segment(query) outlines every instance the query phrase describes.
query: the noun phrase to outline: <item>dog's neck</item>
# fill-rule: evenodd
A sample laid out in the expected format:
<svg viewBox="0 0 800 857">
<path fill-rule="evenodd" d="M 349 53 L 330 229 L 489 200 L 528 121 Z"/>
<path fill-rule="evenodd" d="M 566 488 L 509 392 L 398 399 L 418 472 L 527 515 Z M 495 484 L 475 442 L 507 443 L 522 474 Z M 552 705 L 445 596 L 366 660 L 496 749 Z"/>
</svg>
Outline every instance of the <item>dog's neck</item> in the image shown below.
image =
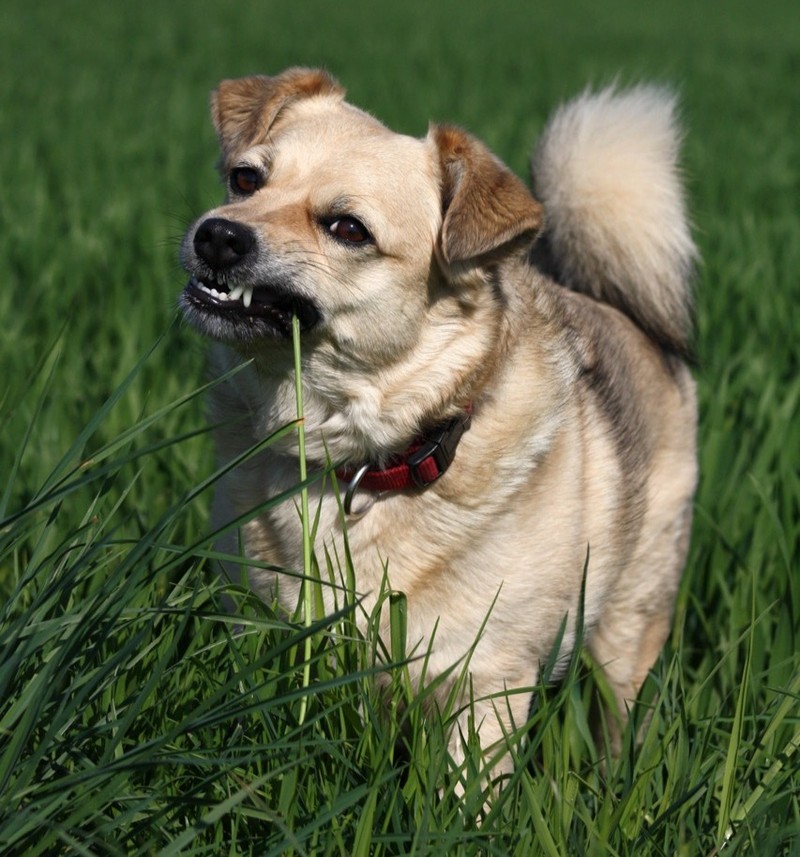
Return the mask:
<svg viewBox="0 0 800 857">
<path fill-rule="evenodd" d="M 369 464 L 371 469 L 380 470 L 408 450 L 412 443 L 464 412 L 465 403 L 477 402 L 491 375 L 500 369 L 506 333 L 503 317 L 489 291 L 473 287 L 478 296 L 469 313 L 463 310 L 455 293 L 446 295 L 431 306 L 432 323 L 421 326 L 421 338 L 405 353 L 374 361 L 369 367 L 349 356 L 348 345 L 324 337 L 308 345 L 303 358 L 302 383 L 307 461 L 321 468 L 331 463 L 353 469 Z M 240 405 L 246 405 L 252 416 L 253 441 L 259 440 L 297 418 L 295 376 L 287 350 L 272 343 L 266 352 L 255 354 L 245 382 L 238 382 Z M 294 457 L 298 454 L 296 437 L 289 433 L 273 447 L 275 453 Z"/>
</svg>

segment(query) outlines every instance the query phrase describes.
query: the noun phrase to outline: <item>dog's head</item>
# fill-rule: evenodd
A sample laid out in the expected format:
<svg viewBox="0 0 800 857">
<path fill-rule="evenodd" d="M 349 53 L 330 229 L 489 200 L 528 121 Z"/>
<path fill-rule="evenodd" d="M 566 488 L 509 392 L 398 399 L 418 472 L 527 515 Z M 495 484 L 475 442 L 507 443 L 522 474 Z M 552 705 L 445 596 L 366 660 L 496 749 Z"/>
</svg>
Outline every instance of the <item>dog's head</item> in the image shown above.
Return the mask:
<svg viewBox="0 0 800 857">
<path fill-rule="evenodd" d="M 421 141 L 389 131 L 375 119 L 345 102 L 342 87 L 323 71 L 292 69 L 278 76 L 223 81 L 212 96 L 212 115 L 221 146 L 221 171 L 227 186 L 227 202 L 203 215 L 189 230 L 182 247 L 182 262 L 191 276 L 181 298 L 187 318 L 204 333 L 247 350 L 281 342 L 291 336 L 291 318 L 295 314 L 306 337 L 330 343 L 339 353 L 378 366 L 417 343 L 432 306 L 446 297 L 459 312 L 469 313 L 469 272 L 478 271 L 512 246 L 534 237 L 541 224 L 541 209 L 523 184 L 478 141 L 458 128 L 434 125 Z"/>
</svg>

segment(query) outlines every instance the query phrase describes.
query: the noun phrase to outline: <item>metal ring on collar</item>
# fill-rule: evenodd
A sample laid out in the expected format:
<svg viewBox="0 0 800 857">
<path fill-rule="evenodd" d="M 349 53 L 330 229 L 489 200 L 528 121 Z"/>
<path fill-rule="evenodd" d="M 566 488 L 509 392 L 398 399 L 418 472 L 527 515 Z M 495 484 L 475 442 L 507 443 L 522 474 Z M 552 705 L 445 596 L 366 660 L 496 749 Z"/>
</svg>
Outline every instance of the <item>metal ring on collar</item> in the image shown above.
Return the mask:
<svg viewBox="0 0 800 857">
<path fill-rule="evenodd" d="M 348 484 L 345 493 L 343 503 L 343 509 L 347 517 L 356 520 L 364 516 L 371 508 L 378 496 L 370 497 L 360 509 L 354 510 L 352 506 L 355 495 L 361 481 L 370 468 L 370 464 L 363 464 L 355 473 L 353 477 Z"/>
</svg>

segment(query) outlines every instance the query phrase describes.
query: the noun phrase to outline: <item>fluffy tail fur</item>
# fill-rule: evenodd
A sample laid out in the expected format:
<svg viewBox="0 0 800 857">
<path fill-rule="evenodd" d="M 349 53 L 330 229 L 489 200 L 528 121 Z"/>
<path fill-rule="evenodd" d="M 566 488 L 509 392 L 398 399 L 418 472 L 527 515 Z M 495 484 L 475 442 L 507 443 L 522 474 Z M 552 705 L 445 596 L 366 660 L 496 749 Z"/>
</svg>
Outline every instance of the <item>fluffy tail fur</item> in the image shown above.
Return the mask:
<svg viewBox="0 0 800 857">
<path fill-rule="evenodd" d="M 681 134 L 676 118 L 676 97 L 667 90 L 643 85 L 619 93 L 612 86 L 597 93 L 586 92 L 559 109 L 545 128 L 531 162 L 534 192 L 545 208 L 545 228 L 535 252 L 535 261 L 567 286 L 589 294 L 622 310 L 663 347 L 688 356 L 692 331 L 692 301 L 690 281 L 697 253 L 690 234 L 677 162 Z"/>
</svg>

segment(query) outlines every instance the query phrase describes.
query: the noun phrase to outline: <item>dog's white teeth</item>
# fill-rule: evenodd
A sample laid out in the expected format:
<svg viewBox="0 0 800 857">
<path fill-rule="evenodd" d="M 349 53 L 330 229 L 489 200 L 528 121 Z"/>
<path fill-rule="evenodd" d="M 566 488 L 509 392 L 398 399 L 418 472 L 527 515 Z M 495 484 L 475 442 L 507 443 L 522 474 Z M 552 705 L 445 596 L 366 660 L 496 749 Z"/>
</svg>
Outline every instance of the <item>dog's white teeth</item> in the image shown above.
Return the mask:
<svg viewBox="0 0 800 857">
<path fill-rule="evenodd" d="M 201 280 L 197 277 L 193 276 L 191 282 L 192 286 L 196 287 L 208 294 L 221 301 L 236 301 L 241 299 L 246 308 L 250 306 L 253 298 L 254 287 L 250 285 L 238 285 L 234 287 L 229 291 L 220 291 L 213 286 L 225 286 L 217 279 L 212 279 L 207 282 Z"/>
</svg>

